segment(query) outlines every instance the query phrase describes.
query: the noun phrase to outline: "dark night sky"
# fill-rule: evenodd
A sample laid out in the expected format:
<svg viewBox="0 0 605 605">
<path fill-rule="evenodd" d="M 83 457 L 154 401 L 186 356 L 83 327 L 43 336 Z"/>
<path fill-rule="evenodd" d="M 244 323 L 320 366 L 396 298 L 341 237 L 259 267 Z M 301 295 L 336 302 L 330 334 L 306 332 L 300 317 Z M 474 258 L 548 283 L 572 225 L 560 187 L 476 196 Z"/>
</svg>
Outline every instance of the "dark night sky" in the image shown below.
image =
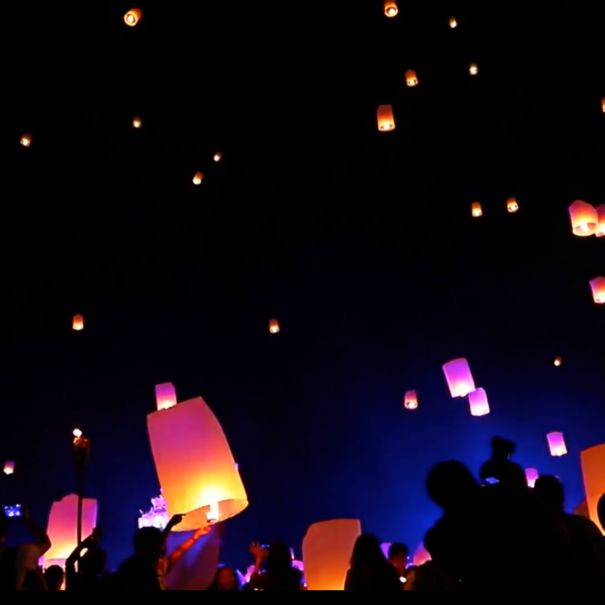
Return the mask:
<svg viewBox="0 0 605 605">
<path fill-rule="evenodd" d="M 605 441 L 605 310 L 593 303 L 588 281 L 605 273 L 605 240 L 572 237 L 567 208 L 577 198 L 604 204 L 605 62 L 602 51 L 601 16 L 591 2 L 578 2 L 567 12 L 552 10 L 528 13 L 524 3 L 431 4 L 423 9 L 403 7 L 396 19 L 385 19 L 380 0 L 309 8 L 303 3 L 220 5 L 221 9 L 148 7 L 138 27 L 126 28 L 121 17 L 131 6 L 120 3 L 81 3 L 77 9 L 52 4 L 5 9 L 0 40 L 3 63 L 0 127 L 2 228 L 0 243 L 3 429 L 0 460 L 17 460 L 18 469 L 4 497 L 31 502 L 34 514 L 44 521 L 51 503 L 76 489 L 70 458 L 71 430 L 81 426 L 94 442 L 86 495 L 98 498 L 112 564 L 126 557 L 138 514 L 158 488 L 146 432 L 146 415 L 154 410 L 154 384 L 173 381 L 181 401 L 201 394 L 215 411 L 228 436 L 250 495 L 250 509 L 227 525 L 225 561 L 244 566 L 249 541 L 284 538 L 297 549 L 308 524 L 328 518 L 354 516 L 384 541 L 403 540 L 415 547 L 438 514 L 424 493 L 424 479 L 432 463 L 455 456 L 476 470 L 489 454 L 489 439 L 497 433 L 517 441 L 519 463 L 562 476 L 573 506 L 583 498 L 578 452 Z M 456 357 L 468 357 L 479 385 L 488 391 L 493 414 L 472 419 L 464 400 L 451 400 L 440 366 Z M 549 457 L 545 434 L 564 430 L 571 454 L 558 460 Z M 398 129 L 385 135 L 376 130 L 376 107 L 392 102 Z M 402 395 L 417 388 L 422 406 L 415 413 L 401 410 Z M 405 88 L 402 74 L 411 67 L 420 77 L 418 88 Z M 85 332 L 70 330 L 74 313 L 85 315 Z M 278 317 L 283 333 L 270 337 L 266 321 Z M 471 219 L 470 203 L 482 201 L 485 217 Z M 515 196 L 521 212 L 507 214 L 506 198 Z M 207 174 L 200 188 L 190 182 L 198 169 Z M 24 132 L 34 134 L 30 149 L 18 145 Z M 479 64 L 479 77 L 467 75 L 471 60 Z M 141 131 L 130 127 L 135 114 L 144 120 Z M 460 27 L 449 30 L 448 16 L 456 15 Z M 218 165 L 211 160 L 218 149 L 225 157 Z"/>
</svg>

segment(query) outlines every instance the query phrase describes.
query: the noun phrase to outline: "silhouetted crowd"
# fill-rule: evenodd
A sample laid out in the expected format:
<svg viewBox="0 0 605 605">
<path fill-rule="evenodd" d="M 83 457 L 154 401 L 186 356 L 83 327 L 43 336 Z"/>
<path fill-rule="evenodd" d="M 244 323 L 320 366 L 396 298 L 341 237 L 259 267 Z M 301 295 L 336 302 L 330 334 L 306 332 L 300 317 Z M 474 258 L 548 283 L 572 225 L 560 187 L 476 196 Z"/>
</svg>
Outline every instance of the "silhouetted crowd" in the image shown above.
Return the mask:
<svg viewBox="0 0 605 605">
<path fill-rule="evenodd" d="M 426 483 L 428 495 L 442 510 L 442 516 L 426 534 L 424 545 L 432 560 L 418 566 L 411 565 L 409 549 L 402 543 L 392 544 L 386 557 L 377 538 L 370 534 L 361 535 L 354 546 L 343 589 L 353 591 L 448 591 L 481 592 L 491 595 L 498 591 L 587 592 L 605 604 L 605 536 L 590 518 L 565 512 L 564 488 L 559 479 L 550 475 L 538 478 L 533 489 L 529 489 L 523 468 L 510 460 L 515 445 L 496 437 L 492 443 L 494 456 L 482 466 L 479 481 L 464 464 L 456 461 L 441 462 L 430 471 Z M 76 548 L 66 562 L 65 567 L 52 566 L 43 571 L 37 562 L 52 547 L 49 538 L 31 519 L 25 508 L 22 518 L 33 538 L 33 543 L 14 547 L 8 546 L 9 520 L 3 513 L 0 517 L 0 592 L 59 590 L 92 592 L 155 591 L 166 590 L 165 580 L 175 564 L 211 528 L 202 528 L 173 553 L 167 554 L 167 536 L 182 520 L 182 516 L 174 516 L 164 531 L 154 528 L 139 529 L 134 536 L 133 555 L 112 574 L 106 571 L 106 552 L 101 548 L 102 532 L 96 531 Z M 245 583 L 234 568 L 219 565 L 209 590 L 262 590 L 275 591 L 306 590 L 303 572 L 295 566 L 292 548 L 280 541 L 265 545 L 253 544 L 250 549 L 254 564 Z M 605 528 L 605 493 L 598 504 L 599 523 Z"/>
</svg>

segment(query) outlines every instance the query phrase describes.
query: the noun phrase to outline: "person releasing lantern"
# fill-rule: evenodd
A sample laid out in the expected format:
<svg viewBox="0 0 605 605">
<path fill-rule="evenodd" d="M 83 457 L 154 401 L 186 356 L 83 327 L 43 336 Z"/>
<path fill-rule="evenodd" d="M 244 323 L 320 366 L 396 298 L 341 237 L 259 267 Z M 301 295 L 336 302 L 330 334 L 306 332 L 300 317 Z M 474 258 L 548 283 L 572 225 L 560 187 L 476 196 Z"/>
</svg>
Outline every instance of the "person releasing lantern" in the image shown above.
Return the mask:
<svg viewBox="0 0 605 605">
<path fill-rule="evenodd" d="M 414 70 L 408 70 L 405 74 L 405 78 L 407 86 L 410 87 L 414 87 L 418 85 L 418 79 Z"/>
<path fill-rule="evenodd" d="M 471 63 L 469 67 L 469 71 L 470 75 L 477 75 L 478 73 L 478 67 L 476 63 Z"/>
<path fill-rule="evenodd" d="M 507 209 L 509 213 L 514 213 L 518 211 L 519 210 L 519 206 L 517 200 L 514 198 L 509 198 L 507 201 Z"/>
<path fill-rule="evenodd" d="M 551 456 L 556 457 L 560 457 L 568 453 L 563 433 L 559 432 L 552 432 L 547 435 L 547 439 Z"/>
<path fill-rule="evenodd" d="M 398 7 L 395 1 L 393 0 L 386 0 L 384 3 L 384 12 L 386 16 L 390 18 L 395 17 L 398 13 Z"/>
<path fill-rule="evenodd" d="M 605 277 L 598 277 L 591 281 L 590 284 L 592 291 L 595 304 L 605 304 Z"/>
<path fill-rule="evenodd" d="M 31 145 L 32 139 L 32 135 L 28 134 L 24 134 L 26 135 L 23 135 L 20 141 L 20 144 L 25 147 L 29 147 Z"/>
<path fill-rule="evenodd" d="M 417 393 L 414 389 L 405 393 L 404 400 L 404 405 L 405 409 L 412 410 L 416 410 L 418 407 L 418 400 Z"/>
<path fill-rule="evenodd" d="M 572 229 L 575 236 L 585 237 L 594 235 L 599 223 L 599 216 L 597 210 L 590 204 L 582 200 L 576 200 L 569 208 L 569 212 L 571 220 Z"/>
<path fill-rule="evenodd" d="M 380 105 L 377 111 L 377 115 L 378 129 L 383 132 L 391 131 L 395 129 L 395 122 L 392 105 Z"/>
<path fill-rule="evenodd" d="M 474 202 L 471 207 L 472 212 L 472 216 L 476 218 L 483 216 L 482 205 L 478 202 Z"/>
<path fill-rule="evenodd" d="M 474 380 L 468 363 L 466 359 L 457 359 L 444 364 L 443 369 L 450 390 L 452 398 L 465 397 L 476 390 Z"/>
<path fill-rule="evenodd" d="M 127 25 L 131 27 L 136 26 L 141 19 L 143 15 L 141 9 L 136 8 L 128 11 L 124 16 L 124 20 Z"/>
<path fill-rule="evenodd" d="M 72 320 L 72 329 L 75 331 L 82 331 L 84 328 L 84 320 L 82 315 L 75 315 Z"/>
<path fill-rule="evenodd" d="M 204 176 L 202 172 L 198 172 L 194 175 L 193 182 L 195 185 L 199 185 L 202 183 L 203 179 Z"/>
<path fill-rule="evenodd" d="M 595 234 L 597 238 L 605 237 L 605 205 L 600 205 L 596 207 L 598 219 L 598 223 Z"/>
</svg>

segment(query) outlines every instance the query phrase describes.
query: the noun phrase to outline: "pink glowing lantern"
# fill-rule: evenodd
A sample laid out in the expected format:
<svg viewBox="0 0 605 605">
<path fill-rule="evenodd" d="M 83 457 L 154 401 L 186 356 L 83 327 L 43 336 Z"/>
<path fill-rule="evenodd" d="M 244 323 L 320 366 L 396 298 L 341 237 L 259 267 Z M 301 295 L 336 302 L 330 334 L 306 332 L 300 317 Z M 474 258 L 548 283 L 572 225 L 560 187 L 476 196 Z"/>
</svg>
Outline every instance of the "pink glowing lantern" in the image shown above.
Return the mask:
<svg viewBox="0 0 605 605">
<path fill-rule="evenodd" d="M 421 543 L 416 550 L 413 557 L 413 562 L 416 567 L 418 567 L 426 563 L 431 560 L 431 557 L 424 545 L 424 543 Z"/>
<path fill-rule="evenodd" d="M 591 519 L 601 530 L 605 535 L 605 528 L 600 524 L 597 511 L 599 499 L 605 492 L 605 443 L 588 449 L 581 452 L 581 465 L 589 515 Z"/>
<path fill-rule="evenodd" d="M 404 397 L 404 407 L 409 410 L 414 410 L 418 408 L 418 399 L 417 394 L 415 390 L 411 390 L 406 393 Z"/>
<path fill-rule="evenodd" d="M 533 489 L 538 478 L 539 478 L 539 474 L 537 469 L 533 468 L 528 468 L 525 472 L 528 487 L 532 488 Z"/>
<path fill-rule="evenodd" d="M 582 200 L 577 200 L 569 207 L 569 211 L 573 233 L 577 236 L 585 237 L 594 235 L 599 223 L 599 218 L 597 210 L 593 206 Z"/>
<path fill-rule="evenodd" d="M 590 284 L 592 291 L 594 300 L 596 304 L 605 304 L 605 277 L 599 277 L 592 280 Z"/>
<path fill-rule="evenodd" d="M 175 388 L 172 383 L 163 383 L 165 384 L 156 385 L 155 389 L 157 406 L 157 410 L 167 410 L 177 405 L 177 397 Z"/>
<path fill-rule="evenodd" d="M 468 395 L 471 415 L 477 417 L 481 417 L 490 414 L 490 407 L 485 389 L 479 388 Z"/>
<path fill-rule="evenodd" d="M 387 558 L 388 560 L 389 554 L 389 550 L 392 544 L 393 543 L 382 543 L 381 545 L 381 549 L 386 559 Z"/>
<path fill-rule="evenodd" d="M 77 544 L 78 496 L 71 494 L 61 500 L 52 504 L 47 527 L 47 532 L 52 544 L 51 549 L 44 555 L 44 564 L 45 568 L 55 565 L 64 566 L 66 560 L 76 548 Z M 83 538 L 91 535 L 97 523 L 98 502 L 93 499 L 83 499 L 82 532 Z"/>
<path fill-rule="evenodd" d="M 225 434 L 215 415 L 202 398 L 198 397 L 166 409 L 159 409 L 147 417 L 148 430 L 158 478 L 170 513 L 186 515 L 183 522 L 176 527 L 176 531 L 184 532 L 197 530 L 209 524 L 219 523 L 235 516 L 247 508 L 248 498 Z"/>
<path fill-rule="evenodd" d="M 556 457 L 560 457 L 567 454 L 568 452 L 565 442 L 563 433 L 559 432 L 552 432 L 547 435 L 548 442 L 551 456 Z"/>
<path fill-rule="evenodd" d="M 599 221 L 596 230 L 596 237 L 605 237 L 605 205 L 601 205 L 596 208 L 598 216 Z"/>
<path fill-rule="evenodd" d="M 457 359 L 444 364 L 443 369 L 451 394 L 452 398 L 465 397 L 476 390 L 474 380 L 468 363 L 466 359 Z"/>
<path fill-rule="evenodd" d="M 4 475 L 13 475 L 15 471 L 15 462 L 11 461 L 7 461 L 4 466 L 3 471 Z"/>
</svg>

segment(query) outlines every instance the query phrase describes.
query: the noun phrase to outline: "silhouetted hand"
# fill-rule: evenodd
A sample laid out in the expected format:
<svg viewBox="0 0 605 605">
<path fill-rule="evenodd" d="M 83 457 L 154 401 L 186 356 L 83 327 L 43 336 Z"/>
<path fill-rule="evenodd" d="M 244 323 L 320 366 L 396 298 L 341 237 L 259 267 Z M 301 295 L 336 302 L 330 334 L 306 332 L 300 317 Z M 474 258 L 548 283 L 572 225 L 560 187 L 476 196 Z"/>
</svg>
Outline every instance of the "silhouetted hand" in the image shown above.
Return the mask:
<svg viewBox="0 0 605 605">
<path fill-rule="evenodd" d="M 167 527 L 171 529 L 182 523 L 184 519 L 184 515 L 174 515 L 169 522 Z"/>
<path fill-rule="evenodd" d="M 250 552 L 254 557 L 256 562 L 258 563 L 262 561 L 266 558 L 268 554 L 267 550 L 263 548 L 259 543 L 252 543 L 250 547 Z"/>
</svg>

